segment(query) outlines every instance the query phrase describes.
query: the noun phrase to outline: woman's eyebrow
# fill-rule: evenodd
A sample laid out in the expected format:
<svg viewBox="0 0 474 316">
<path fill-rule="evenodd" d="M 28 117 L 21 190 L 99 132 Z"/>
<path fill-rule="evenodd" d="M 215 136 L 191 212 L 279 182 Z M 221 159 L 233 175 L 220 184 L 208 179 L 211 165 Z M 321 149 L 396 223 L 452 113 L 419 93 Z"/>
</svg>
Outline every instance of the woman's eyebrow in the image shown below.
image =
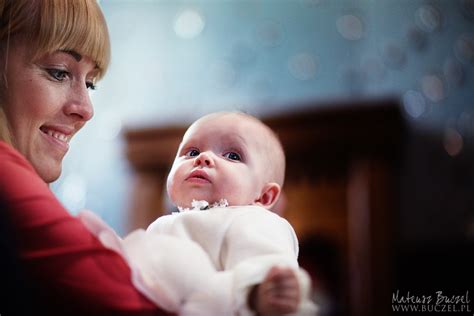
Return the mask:
<svg viewBox="0 0 474 316">
<path fill-rule="evenodd" d="M 81 55 L 75 51 L 71 50 L 60 50 L 60 52 L 63 52 L 68 54 L 72 56 L 77 62 L 81 61 L 82 57 L 82 55 Z"/>
<path fill-rule="evenodd" d="M 62 52 L 70 55 L 78 62 L 80 62 L 83 56 L 75 51 L 71 50 L 61 50 L 58 52 Z M 100 69 L 99 65 L 97 63 L 94 68 L 95 69 Z"/>
</svg>

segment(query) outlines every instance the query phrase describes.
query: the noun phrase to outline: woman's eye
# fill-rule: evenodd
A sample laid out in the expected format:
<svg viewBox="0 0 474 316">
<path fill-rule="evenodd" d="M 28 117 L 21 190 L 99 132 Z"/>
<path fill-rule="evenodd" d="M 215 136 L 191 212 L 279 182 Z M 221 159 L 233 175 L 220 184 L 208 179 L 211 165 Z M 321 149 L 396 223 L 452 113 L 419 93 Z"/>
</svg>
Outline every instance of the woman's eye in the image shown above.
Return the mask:
<svg viewBox="0 0 474 316">
<path fill-rule="evenodd" d="M 87 81 L 89 82 L 86 82 L 86 88 L 92 90 L 96 90 L 97 86 L 91 81 Z"/>
<path fill-rule="evenodd" d="M 69 72 L 60 69 L 50 68 L 51 69 L 47 69 L 48 74 L 54 79 L 58 81 L 62 81 L 69 77 Z"/>
<path fill-rule="evenodd" d="M 241 156 L 237 153 L 233 152 L 229 152 L 224 154 L 224 157 L 230 159 L 230 160 L 241 161 Z"/>
<path fill-rule="evenodd" d="M 194 157 L 199 155 L 200 153 L 199 151 L 195 149 L 192 149 L 188 151 L 188 153 L 187 151 L 185 155 L 189 157 Z"/>
</svg>

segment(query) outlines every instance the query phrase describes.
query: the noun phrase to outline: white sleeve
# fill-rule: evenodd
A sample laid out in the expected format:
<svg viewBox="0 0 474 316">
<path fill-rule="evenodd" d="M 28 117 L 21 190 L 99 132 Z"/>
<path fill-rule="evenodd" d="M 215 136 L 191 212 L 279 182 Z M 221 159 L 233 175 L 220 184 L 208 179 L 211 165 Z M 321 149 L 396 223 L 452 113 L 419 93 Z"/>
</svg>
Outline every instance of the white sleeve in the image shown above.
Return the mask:
<svg viewBox="0 0 474 316">
<path fill-rule="evenodd" d="M 208 256 L 200 246 L 191 240 L 179 238 L 165 234 L 155 234 L 141 230 L 137 230 L 125 237 L 122 244 L 125 255 L 132 270 L 132 282 L 142 293 L 159 306 L 169 311 L 178 312 L 182 307 L 183 302 L 189 300 L 191 295 L 207 287 L 209 280 L 215 276 L 217 272 Z"/>
<path fill-rule="evenodd" d="M 253 315 L 247 305 L 247 297 L 251 287 L 262 282 L 271 267 L 276 266 L 290 267 L 296 272 L 301 290 L 301 302 L 298 315 L 315 315 L 315 306 L 310 300 L 310 281 L 308 276 L 298 265 L 297 259 L 298 253 L 298 243 L 296 235 L 290 224 L 284 219 L 275 214 L 257 207 L 255 212 L 246 212 L 236 217 L 226 233 L 221 255 L 221 261 L 226 270 L 231 269 L 233 273 L 234 308 L 239 311 L 239 315 Z"/>
<path fill-rule="evenodd" d="M 123 239 L 118 236 L 113 229 L 109 226 L 98 216 L 90 211 L 85 210 L 80 212 L 78 216 L 88 230 L 98 238 L 104 246 L 119 253 L 127 262 L 131 269 L 131 280 L 135 287 L 144 295 L 161 308 L 171 312 L 177 312 L 181 315 L 208 315 L 207 312 L 215 310 L 217 311 L 229 309 L 231 294 L 225 291 L 216 291 L 217 287 L 226 283 L 230 284 L 230 278 L 223 275 L 218 274 L 204 250 L 196 243 L 189 239 L 180 238 L 169 235 L 150 232 L 139 229 L 132 232 Z M 207 310 L 182 310 L 183 303 L 188 300 L 200 302 L 200 306 L 204 306 Z M 220 299 L 214 305 L 212 298 L 218 295 Z M 214 280 L 210 288 L 209 280 Z M 204 293 L 208 296 L 199 295 L 196 293 Z M 232 288 L 228 284 L 227 289 Z"/>
</svg>

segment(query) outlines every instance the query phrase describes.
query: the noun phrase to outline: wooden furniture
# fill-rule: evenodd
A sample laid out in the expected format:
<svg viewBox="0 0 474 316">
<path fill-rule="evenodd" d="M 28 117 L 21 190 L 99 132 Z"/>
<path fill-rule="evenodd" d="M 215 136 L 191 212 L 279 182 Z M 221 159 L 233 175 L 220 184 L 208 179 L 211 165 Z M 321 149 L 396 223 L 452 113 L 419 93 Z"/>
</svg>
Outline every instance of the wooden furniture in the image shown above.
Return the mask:
<svg viewBox="0 0 474 316">
<path fill-rule="evenodd" d="M 325 270 L 313 271 L 317 279 L 323 283 L 338 280 L 335 286 L 325 286 L 339 307 L 331 314 L 370 316 L 388 315 L 390 310 L 393 275 L 393 232 L 395 228 L 393 215 L 397 210 L 397 178 L 403 134 L 403 121 L 397 100 L 383 99 L 304 105 L 305 110 L 293 111 L 263 120 L 279 134 L 286 152 L 287 160 L 284 207 L 284 215 L 294 227 L 303 247 L 306 240 L 326 240 L 338 259 L 338 268 L 330 272 L 336 275 L 331 278 L 323 275 Z M 135 184 L 130 211 L 131 229 L 146 226 L 160 215 L 166 204 L 165 191 L 166 176 L 185 128 L 185 126 L 152 128 L 126 131 L 127 156 L 135 172 Z M 302 253 L 311 255 L 318 249 L 301 249 Z M 325 261 L 325 254 L 315 254 L 314 259 Z"/>
</svg>

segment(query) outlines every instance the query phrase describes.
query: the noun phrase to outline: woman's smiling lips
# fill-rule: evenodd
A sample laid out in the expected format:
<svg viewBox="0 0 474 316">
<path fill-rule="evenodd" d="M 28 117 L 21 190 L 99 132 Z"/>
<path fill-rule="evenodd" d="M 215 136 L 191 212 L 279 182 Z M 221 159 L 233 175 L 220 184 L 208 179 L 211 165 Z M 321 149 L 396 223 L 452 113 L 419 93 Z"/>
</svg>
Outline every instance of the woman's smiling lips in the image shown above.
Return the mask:
<svg viewBox="0 0 474 316">
<path fill-rule="evenodd" d="M 211 182 L 206 172 L 202 170 L 194 170 L 194 171 L 190 173 L 190 174 L 186 179 L 187 182 L 197 183 L 200 184 L 211 183 Z"/>
<path fill-rule="evenodd" d="M 69 142 L 74 129 L 68 127 L 62 126 L 42 125 L 40 129 L 42 133 L 49 142 L 57 147 L 62 151 L 66 152 L 69 148 Z"/>
</svg>

